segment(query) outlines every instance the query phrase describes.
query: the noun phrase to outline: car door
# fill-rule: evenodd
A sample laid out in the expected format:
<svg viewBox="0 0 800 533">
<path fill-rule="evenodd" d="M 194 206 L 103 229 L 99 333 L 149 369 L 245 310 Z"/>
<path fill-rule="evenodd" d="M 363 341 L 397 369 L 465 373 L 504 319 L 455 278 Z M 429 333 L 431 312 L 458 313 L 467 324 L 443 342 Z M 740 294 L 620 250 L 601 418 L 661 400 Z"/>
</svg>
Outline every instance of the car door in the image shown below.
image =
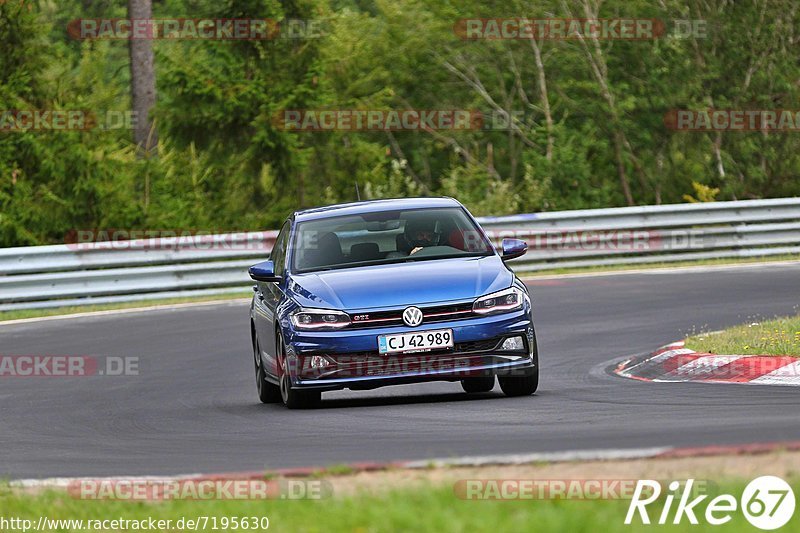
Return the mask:
<svg viewBox="0 0 800 533">
<path fill-rule="evenodd" d="M 283 292 L 282 287 L 286 285 L 284 279 L 280 282 L 256 282 L 255 313 L 255 324 L 266 372 L 277 377 L 276 339 L 275 335 L 277 318 L 277 308 L 283 298 Z M 286 257 L 291 228 L 290 221 L 286 220 L 275 242 L 270 257 L 274 264 L 274 271 L 276 276 L 284 277 L 286 272 Z"/>
</svg>

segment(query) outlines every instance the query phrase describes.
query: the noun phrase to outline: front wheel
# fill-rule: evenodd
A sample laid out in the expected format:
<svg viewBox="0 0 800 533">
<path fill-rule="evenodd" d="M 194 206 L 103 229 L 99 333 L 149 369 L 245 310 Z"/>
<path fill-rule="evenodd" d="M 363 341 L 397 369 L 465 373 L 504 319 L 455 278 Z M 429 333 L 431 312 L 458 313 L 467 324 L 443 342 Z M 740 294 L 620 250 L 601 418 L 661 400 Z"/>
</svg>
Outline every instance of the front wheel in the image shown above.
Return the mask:
<svg viewBox="0 0 800 533">
<path fill-rule="evenodd" d="M 527 371 L 527 373 L 521 376 L 498 376 L 499 384 L 502 390 L 506 395 L 511 397 L 532 395 L 538 389 L 539 373 L 538 365 Z"/>
<path fill-rule="evenodd" d="M 273 403 L 277 403 L 281 401 L 281 395 L 279 387 L 268 381 L 261 361 L 258 340 L 254 340 L 254 351 L 255 367 L 256 381 L 259 400 L 263 403 L 268 404 Z"/>
<path fill-rule="evenodd" d="M 468 393 L 480 393 L 492 391 L 495 383 L 495 379 L 494 374 L 490 376 L 465 378 L 461 380 L 461 385 L 464 391 Z"/>
<path fill-rule="evenodd" d="M 317 391 L 302 391 L 291 388 L 291 384 L 290 373 L 287 368 L 286 361 L 286 357 L 283 342 L 280 333 L 278 333 L 276 343 L 279 366 L 280 384 L 280 396 L 285 406 L 290 409 L 302 409 L 311 408 L 317 406 L 321 400 L 321 392 Z"/>
</svg>

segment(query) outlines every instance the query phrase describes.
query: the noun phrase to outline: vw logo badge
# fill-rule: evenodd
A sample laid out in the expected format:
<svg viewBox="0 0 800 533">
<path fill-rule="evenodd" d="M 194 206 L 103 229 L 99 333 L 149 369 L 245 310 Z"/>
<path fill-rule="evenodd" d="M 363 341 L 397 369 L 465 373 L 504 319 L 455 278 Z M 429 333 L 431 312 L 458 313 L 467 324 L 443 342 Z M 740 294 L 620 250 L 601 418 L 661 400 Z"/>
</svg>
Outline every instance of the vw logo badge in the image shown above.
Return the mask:
<svg viewBox="0 0 800 533">
<path fill-rule="evenodd" d="M 415 327 L 421 324 L 423 319 L 422 311 L 418 308 L 413 306 L 405 309 L 402 315 L 403 320 L 406 325 L 410 327 Z"/>
</svg>

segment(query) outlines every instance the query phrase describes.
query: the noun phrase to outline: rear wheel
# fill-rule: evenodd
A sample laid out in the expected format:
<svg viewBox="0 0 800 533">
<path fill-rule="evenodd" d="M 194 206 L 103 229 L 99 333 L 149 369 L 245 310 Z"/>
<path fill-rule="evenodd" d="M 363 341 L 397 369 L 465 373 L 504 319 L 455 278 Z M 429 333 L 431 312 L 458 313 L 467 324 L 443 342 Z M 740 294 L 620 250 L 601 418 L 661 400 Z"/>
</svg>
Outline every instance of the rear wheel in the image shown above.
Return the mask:
<svg viewBox="0 0 800 533">
<path fill-rule="evenodd" d="M 477 393 L 488 392 L 493 389 L 495 382 L 495 377 L 493 376 L 476 377 L 466 378 L 461 380 L 461 385 L 464 391 L 468 393 Z"/>
<path fill-rule="evenodd" d="M 276 403 L 281 401 L 281 395 L 279 387 L 272 383 L 266 380 L 266 376 L 260 356 L 260 348 L 257 339 L 254 339 L 254 354 L 256 381 L 259 400 L 263 403 Z"/>
<path fill-rule="evenodd" d="M 321 400 L 321 392 L 317 391 L 302 391 L 291 388 L 291 384 L 290 373 L 287 368 L 285 352 L 283 342 L 280 333 L 277 333 L 276 343 L 280 380 L 280 397 L 287 408 L 292 409 L 300 409 L 311 408 L 317 406 Z"/>
</svg>

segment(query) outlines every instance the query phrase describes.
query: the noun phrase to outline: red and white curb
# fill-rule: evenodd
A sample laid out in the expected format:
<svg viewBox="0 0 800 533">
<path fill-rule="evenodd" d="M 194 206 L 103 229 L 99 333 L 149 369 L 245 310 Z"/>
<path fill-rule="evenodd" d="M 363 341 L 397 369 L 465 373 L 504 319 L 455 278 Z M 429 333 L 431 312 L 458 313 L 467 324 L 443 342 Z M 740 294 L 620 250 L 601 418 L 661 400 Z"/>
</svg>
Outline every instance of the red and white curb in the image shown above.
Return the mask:
<svg viewBox="0 0 800 533">
<path fill-rule="evenodd" d="M 613 371 L 616 375 L 637 380 L 657 382 L 687 382 L 691 381 L 717 383 L 738 383 L 793 386 L 800 386 L 800 357 L 778 356 L 718 355 L 707 353 L 700 353 L 686 348 L 682 340 L 663 347 L 648 356 L 629 359 L 619 364 Z"/>
<path fill-rule="evenodd" d="M 346 465 L 348 474 L 368 472 L 384 472 L 402 469 L 423 469 L 453 467 L 511 466 L 550 463 L 564 463 L 584 461 L 628 461 L 640 459 L 672 459 L 729 455 L 752 455 L 779 452 L 800 451 L 800 441 L 757 443 L 695 447 L 666 447 L 586 450 L 446 458 L 425 460 L 369 463 L 354 463 Z M 197 481 L 264 480 L 278 477 L 299 478 L 318 476 L 325 473 L 325 467 L 303 467 L 289 469 L 167 476 L 130 476 L 29 479 L 14 480 L 9 483 L 10 487 L 21 489 L 67 489 L 86 480 L 97 482 L 141 482 L 164 483 Z"/>
</svg>

